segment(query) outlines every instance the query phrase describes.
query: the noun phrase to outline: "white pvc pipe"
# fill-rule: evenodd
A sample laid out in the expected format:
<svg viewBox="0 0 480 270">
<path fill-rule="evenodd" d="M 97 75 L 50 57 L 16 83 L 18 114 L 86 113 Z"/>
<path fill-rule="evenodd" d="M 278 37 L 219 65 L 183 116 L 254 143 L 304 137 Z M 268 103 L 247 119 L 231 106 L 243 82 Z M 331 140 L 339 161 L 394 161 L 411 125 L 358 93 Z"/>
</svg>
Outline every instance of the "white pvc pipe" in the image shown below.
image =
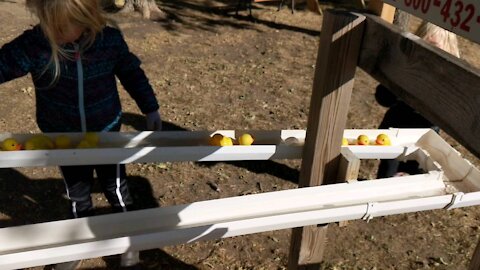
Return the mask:
<svg viewBox="0 0 480 270">
<path fill-rule="evenodd" d="M 445 208 L 453 199 L 453 195 L 431 197 L 394 201 L 363 204 L 284 214 L 252 218 L 180 229 L 164 230 L 104 240 L 92 241 L 84 243 L 73 243 L 55 247 L 46 247 L 38 249 L 28 249 L 9 254 L 0 255 L 0 270 L 14 269 L 62 262 L 124 253 L 129 250 L 144 250 L 185 243 L 189 243 L 201 240 L 208 240 L 290 228 L 348 220 L 361 219 L 367 220 L 373 217 L 421 211 Z M 469 202 L 476 205 L 480 205 L 480 194 L 476 193 L 475 202 Z"/>
<path fill-rule="evenodd" d="M 218 131 L 174 131 L 154 132 L 150 131 L 125 133 L 117 132 L 97 133 L 100 138 L 99 148 L 85 149 L 27 150 L 17 151 L 0 151 L 0 168 L 45 166 L 133 163 L 189 161 L 222 161 L 245 160 L 292 159 L 301 159 L 306 132 L 302 130 L 244 131 L 234 130 L 220 130 Z M 362 159 L 383 158 L 396 158 L 407 152 L 416 150 L 415 142 L 430 131 L 426 129 L 416 129 L 406 130 L 391 129 L 387 130 L 345 130 L 344 134 L 353 142 L 358 134 L 368 134 L 373 141 L 378 134 L 383 133 L 390 135 L 392 142 L 392 146 L 348 146 L 357 157 Z M 253 146 L 235 146 L 223 147 L 209 146 L 208 141 L 212 133 L 218 133 L 235 138 L 244 133 L 250 133 L 256 138 Z M 46 135 L 53 139 L 60 135 L 65 135 L 70 137 L 74 145 L 78 143 L 84 135 L 80 133 L 50 133 Z M 23 143 L 34 135 L 30 134 L 15 134 L 5 133 L 0 135 L 0 141 L 8 137 L 12 137 Z"/>
<path fill-rule="evenodd" d="M 0 269 L 11 269 L 123 253 L 128 249 L 139 250 L 206 239 L 211 239 L 330 222 L 394 214 L 443 208 L 455 208 L 480 204 L 479 171 L 463 159 L 435 133 L 430 130 L 346 130 L 344 136 L 355 136 L 366 131 L 371 137 L 380 132 L 390 132 L 394 146 L 348 146 L 357 157 L 369 158 L 404 157 L 416 152 L 423 167 L 433 170 L 426 174 L 402 177 L 297 189 L 221 199 L 169 207 L 71 220 L 67 220 L 8 228 L 0 229 Z M 209 160 L 255 160 L 281 158 L 301 158 L 302 144 L 305 133 L 294 131 L 267 131 L 255 133 L 260 142 L 276 144 L 267 145 L 223 147 L 195 146 L 196 142 L 203 145 L 210 134 L 203 132 L 188 132 L 168 133 L 154 132 L 126 134 L 101 134 L 116 143 L 123 144 L 126 148 L 75 150 L 31 151 L 0 153 L 0 167 L 63 165 L 77 165 L 78 160 L 85 158 L 90 162 L 100 164 L 115 162 L 120 163 L 160 161 Z M 235 136 L 237 131 L 221 131 L 228 136 Z M 449 178 L 444 179 L 443 170 Z"/>
<path fill-rule="evenodd" d="M 445 194 L 445 186 L 438 171 L 427 174 L 403 177 L 304 188 L 226 198 L 161 208 L 68 220 L 0 229 L 0 252 L 24 249 L 34 247 L 57 245 L 62 243 L 98 239 L 104 239 L 126 235 L 130 235 L 158 229 L 164 230 L 200 226 L 228 221 L 291 213 L 301 211 L 316 210 L 371 202 L 396 200 L 439 195 Z"/>
</svg>

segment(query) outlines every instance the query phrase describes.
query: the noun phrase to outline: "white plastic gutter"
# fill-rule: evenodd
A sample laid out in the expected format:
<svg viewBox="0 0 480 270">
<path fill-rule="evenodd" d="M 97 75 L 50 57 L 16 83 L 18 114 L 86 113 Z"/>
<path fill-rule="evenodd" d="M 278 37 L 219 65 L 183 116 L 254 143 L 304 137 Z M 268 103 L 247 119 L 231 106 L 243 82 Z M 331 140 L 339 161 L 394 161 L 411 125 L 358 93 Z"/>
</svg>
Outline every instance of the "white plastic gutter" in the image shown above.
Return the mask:
<svg viewBox="0 0 480 270">
<path fill-rule="evenodd" d="M 429 173 L 409 176 L 304 188 L 213 200 L 161 208 L 22 226 L 0 229 L 0 269 L 15 269 L 123 253 L 128 250 L 142 250 L 202 240 L 214 239 L 295 227 L 358 219 L 369 220 L 373 217 L 438 209 L 447 209 L 480 205 L 480 171 L 462 157 L 436 133 L 430 130 L 346 130 L 344 135 L 352 141 L 360 134 L 367 134 L 372 138 L 380 132 L 388 132 L 394 146 L 350 146 L 346 148 L 359 158 L 416 158 Z M 117 133 L 101 133 L 102 139 L 122 148 L 88 149 L 77 153 L 92 157 L 104 150 L 117 158 L 130 149 L 143 151 L 150 149 L 156 154 L 149 157 L 148 153 L 137 159 L 130 155 L 128 162 L 138 161 L 147 156 L 153 160 L 162 156 L 157 150 L 170 148 L 177 151 L 184 149 L 183 153 L 173 158 L 199 158 L 194 151 L 203 149 L 220 160 L 228 157 L 235 158 L 269 158 L 265 153 L 258 153 L 255 147 L 286 147 L 285 153 L 299 155 L 305 131 L 261 131 L 252 132 L 260 143 L 273 145 L 218 147 L 204 146 L 211 134 L 207 132 L 158 132 L 125 134 Z M 45 156 L 39 154 L 38 159 L 47 164 L 56 164 L 63 153 L 71 154 L 72 149 L 51 151 L 21 151 L 7 154 L 14 162 L 10 164 L 25 165 L 25 158 L 34 154 L 45 152 Z M 222 131 L 225 135 L 234 136 L 242 132 Z M 0 165 L 8 158 L 0 152 Z"/>
<path fill-rule="evenodd" d="M 0 229 L 0 269 L 14 269 L 123 253 L 127 250 L 142 250 L 202 240 L 214 239 L 316 224 L 358 219 L 368 219 L 379 216 L 437 209 L 462 207 L 480 204 L 480 192 L 449 194 L 445 194 L 445 184 L 434 174 L 430 176 L 426 175 L 365 181 L 289 190 L 213 200 L 162 208 L 92 217 L 44 223 Z"/>
</svg>

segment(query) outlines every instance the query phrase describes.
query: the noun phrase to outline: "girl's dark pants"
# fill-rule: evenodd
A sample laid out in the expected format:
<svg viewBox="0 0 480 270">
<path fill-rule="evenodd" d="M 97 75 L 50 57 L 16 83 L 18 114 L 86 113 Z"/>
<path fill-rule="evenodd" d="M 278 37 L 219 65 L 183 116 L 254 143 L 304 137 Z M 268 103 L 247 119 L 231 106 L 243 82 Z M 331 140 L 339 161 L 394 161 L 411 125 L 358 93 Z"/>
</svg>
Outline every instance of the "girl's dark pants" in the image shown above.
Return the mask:
<svg viewBox="0 0 480 270">
<path fill-rule="evenodd" d="M 124 164 L 112 164 L 108 165 L 66 166 L 59 166 L 66 185 L 67 195 L 71 201 L 70 212 L 73 218 L 79 218 L 93 215 L 93 206 L 91 196 L 92 189 L 94 181 L 94 172 L 95 172 L 102 190 L 113 209 L 114 212 L 124 212 L 128 210 L 132 210 L 132 199 L 127 185 L 126 174 L 126 169 Z M 120 123 L 111 129 L 111 131 L 119 131 L 121 127 Z"/>
<path fill-rule="evenodd" d="M 378 85 L 375 96 L 380 105 L 387 107 L 389 107 L 382 121 L 379 126 L 379 129 L 398 128 L 431 128 L 437 132 L 439 132 L 439 127 L 434 125 L 429 121 L 404 102 L 400 101 L 387 89 L 381 85 Z M 401 162 L 395 159 L 384 159 L 386 160 L 381 160 L 376 178 L 384 178 L 393 177 L 398 172 L 405 172 L 411 174 L 416 174 L 421 173 L 418 167 L 418 163 L 414 161 Z"/>
<path fill-rule="evenodd" d="M 111 206 L 115 212 L 123 212 L 130 208 L 132 204 L 132 199 L 128 189 L 126 178 L 126 170 L 124 164 L 100 165 L 76 166 L 61 166 L 60 168 L 64 178 L 67 189 L 67 195 L 71 201 L 70 210 L 73 218 L 78 218 L 93 215 L 93 206 L 91 196 L 92 189 L 94 178 L 94 172 L 96 172 L 97 178 L 100 184 L 102 190 Z"/>
</svg>

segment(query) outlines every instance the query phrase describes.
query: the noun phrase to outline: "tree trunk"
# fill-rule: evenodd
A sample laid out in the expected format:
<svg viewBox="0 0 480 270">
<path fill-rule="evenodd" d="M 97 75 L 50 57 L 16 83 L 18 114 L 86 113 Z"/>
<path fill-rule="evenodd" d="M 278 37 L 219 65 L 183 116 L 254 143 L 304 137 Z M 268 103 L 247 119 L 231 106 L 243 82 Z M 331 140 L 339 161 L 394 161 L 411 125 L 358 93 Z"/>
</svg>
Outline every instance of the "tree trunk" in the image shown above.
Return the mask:
<svg viewBox="0 0 480 270">
<path fill-rule="evenodd" d="M 121 9 L 121 12 L 128 12 L 139 11 L 142 15 L 142 17 L 146 19 L 157 20 L 164 19 L 165 15 L 159 8 L 154 0 L 109 0 L 117 9 Z"/>
</svg>

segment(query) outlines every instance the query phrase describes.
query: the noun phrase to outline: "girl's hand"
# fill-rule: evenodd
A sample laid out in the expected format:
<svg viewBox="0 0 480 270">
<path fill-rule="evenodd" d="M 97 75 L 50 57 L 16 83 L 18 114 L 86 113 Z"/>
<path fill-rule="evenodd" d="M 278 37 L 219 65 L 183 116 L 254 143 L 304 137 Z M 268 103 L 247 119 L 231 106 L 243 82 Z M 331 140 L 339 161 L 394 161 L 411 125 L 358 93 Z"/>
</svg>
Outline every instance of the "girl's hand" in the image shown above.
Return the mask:
<svg viewBox="0 0 480 270">
<path fill-rule="evenodd" d="M 146 118 L 147 130 L 156 131 L 160 131 L 162 128 L 162 122 L 159 111 L 155 111 L 146 114 Z"/>
</svg>

